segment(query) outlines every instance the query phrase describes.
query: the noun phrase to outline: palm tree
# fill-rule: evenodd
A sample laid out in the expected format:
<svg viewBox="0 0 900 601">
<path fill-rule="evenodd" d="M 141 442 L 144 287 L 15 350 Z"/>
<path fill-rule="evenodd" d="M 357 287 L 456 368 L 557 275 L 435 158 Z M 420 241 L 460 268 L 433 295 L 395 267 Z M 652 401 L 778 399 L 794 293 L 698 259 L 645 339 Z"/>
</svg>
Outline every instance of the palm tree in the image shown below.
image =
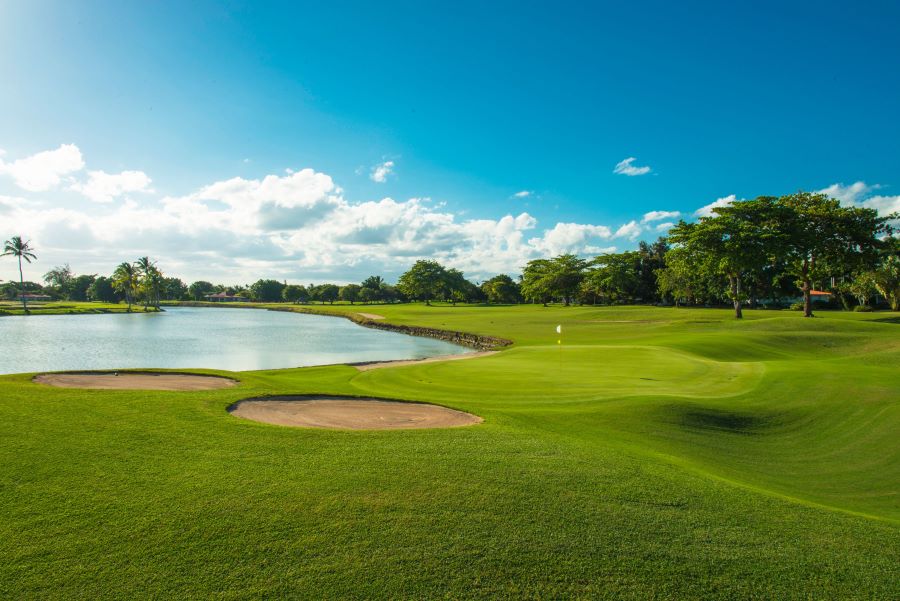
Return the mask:
<svg viewBox="0 0 900 601">
<path fill-rule="evenodd" d="M 22 259 L 24 258 L 26 262 L 31 263 L 32 259 L 36 259 L 33 249 L 30 245 L 30 241 L 23 241 L 20 236 L 15 236 L 5 242 L 4 251 L 0 256 L 6 256 L 10 255 L 18 258 L 20 278 L 21 299 L 23 303 L 23 309 L 24 313 L 28 314 L 27 301 L 25 294 L 23 273 L 22 266 Z"/>
<path fill-rule="evenodd" d="M 163 278 L 163 274 L 155 265 L 151 265 L 149 269 L 145 274 L 144 279 L 144 284 L 146 292 L 148 296 L 157 310 L 160 308 L 160 294 Z"/>
<path fill-rule="evenodd" d="M 151 300 L 156 308 L 159 308 L 159 291 L 162 279 L 162 274 L 156 266 L 154 262 L 147 256 L 139 258 L 135 263 L 135 266 L 141 275 L 145 295 L 144 300 L 145 311 Z"/>
<path fill-rule="evenodd" d="M 128 304 L 128 310 L 130 313 L 134 293 L 139 285 L 139 274 L 137 268 L 132 264 L 128 262 L 123 262 L 118 265 L 113 274 L 113 287 L 118 291 L 125 294 L 126 301 Z"/>
</svg>

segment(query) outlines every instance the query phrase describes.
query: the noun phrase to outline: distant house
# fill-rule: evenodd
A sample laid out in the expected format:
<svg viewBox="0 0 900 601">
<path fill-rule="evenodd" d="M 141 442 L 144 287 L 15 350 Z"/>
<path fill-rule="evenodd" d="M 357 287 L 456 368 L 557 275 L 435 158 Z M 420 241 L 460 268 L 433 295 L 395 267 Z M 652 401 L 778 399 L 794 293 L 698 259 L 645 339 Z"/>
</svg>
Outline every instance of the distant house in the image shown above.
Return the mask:
<svg viewBox="0 0 900 601">
<path fill-rule="evenodd" d="M 49 301 L 53 299 L 49 296 L 44 294 L 37 294 L 27 293 L 25 294 L 21 294 L 18 296 L 18 300 L 21 301 L 23 300 L 31 302 L 32 301 Z"/>
<path fill-rule="evenodd" d="M 810 290 L 811 302 L 822 302 L 826 303 L 832 301 L 833 295 L 831 292 L 816 290 Z M 787 299 L 788 303 L 802 303 L 805 298 L 801 295 Z"/>
<path fill-rule="evenodd" d="M 243 296 L 237 295 L 231 295 L 224 292 L 213 294 L 207 295 L 204 297 L 207 301 L 214 302 L 247 302 L 250 300 L 248 298 Z"/>
</svg>

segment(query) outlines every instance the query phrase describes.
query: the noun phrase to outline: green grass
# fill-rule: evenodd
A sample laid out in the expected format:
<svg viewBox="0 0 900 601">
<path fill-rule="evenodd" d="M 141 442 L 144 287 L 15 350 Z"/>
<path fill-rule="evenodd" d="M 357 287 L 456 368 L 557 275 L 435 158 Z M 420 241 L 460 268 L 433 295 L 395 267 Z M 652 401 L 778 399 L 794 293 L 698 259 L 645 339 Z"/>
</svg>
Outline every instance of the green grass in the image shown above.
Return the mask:
<svg viewBox="0 0 900 601">
<path fill-rule="evenodd" d="M 122 304 L 95 302 L 61 301 L 51 301 L 47 302 L 28 302 L 28 310 L 31 315 L 91 314 L 116 313 L 124 313 L 129 311 L 127 304 Z M 0 301 L 0 316 L 13 315 L 24 315 L 24 310 L 21 302 L 7 301 Z M 132 305 L 131 312 L 144 312 L 145 308 L 141 305 Z M 155 312 L 156 308 L 150 307 L 146 311 Z"/>
<path fill-rule="evenodd" d="M 748 311 L 744 322 L 733 321 L 726 310 L 637 308 L 355 306 L 335 305 L 326 311 L 381 313 L 391 322 L 497 335 L 516 341 L 511 348 L 486 358 L 361 372 L 344 366 L 239 373 L 237 389 L 187 393 L 61 390 L 32 384 L 28 375 L 0 377 L 0 598 L 388 598 L 837 599 L 892 599 L 900 597 L 900 324 L 895 313 L 824 313 L 810 321 L 793 312 Z M 273 393 L 320 393 L 370 395 L 435 402 L 479 414 L 484 424 L 449 430 L 354 432 L 293 429 L 234 419 L 224 410 L 235 399 Z M 563 324 L 562 345 L 553 330 Z"/>
</svg>

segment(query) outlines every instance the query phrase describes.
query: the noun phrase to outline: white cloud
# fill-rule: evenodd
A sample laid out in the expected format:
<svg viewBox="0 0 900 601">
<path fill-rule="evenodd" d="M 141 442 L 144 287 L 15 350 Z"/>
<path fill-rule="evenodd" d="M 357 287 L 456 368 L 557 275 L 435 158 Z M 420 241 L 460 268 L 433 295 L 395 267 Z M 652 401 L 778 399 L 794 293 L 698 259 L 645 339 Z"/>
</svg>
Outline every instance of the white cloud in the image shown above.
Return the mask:
<svg viewBox="0 0 900 601">
<path fill-rule="evenodd" d="M 598 239 L 603 240 L 609 239 L 612 235 L 609 227 L 600 225 L 569 223 L 557 223 L 552 229 L 545 231 L 542 237 L 529 239 L 529 243 L 543 255 L 555 255 L 572 252 L 577 252 L 583 247 Z"/>
<path fill-rule="evenodd" d="M 395 165 L 394 161 L 389 160 L 381 163 L 373 167 L 369 176 L 371 180 L 377 183 L 383 183 L 387 180 L 387 176 L 391 174 Z"/>
<path fill-rule="evenodd" d="M 850 185 L 845 185 L 841 183 L 836 183 L 818 191 L 838 200 L 845 206 L 857 206 L 874 209 L 883 217 L 894 213 L 900 213 L 900 195 L 895 196 L 871 195 L 872 191 L 884 188 L 879 184 L 869 185 L 862 181 L 858 181 Z"/>
<path fill-rule="evenodd" d="M 652 211 L 645 213 L 641 221 L 644 224 L 660 220 L 678 218 L 682 214 L 678 211 Z"/>
<path fill-rule="evenodd" d="M 80 273 L 109 273 L 119 261 L 146 254 L 158 260 L 165 273 L 191 280 L 203 278 L 229 283 L 250 282 L 263 276 L 296 281 L 357 281 L 376 272 L 392 280 L 419 258 L 432 258 L 463 271 L 473 280 L 499 273 L 517 274 L 528 260 L 570 252 L 587 256 L 617 251 L 610 243 L 615 239 L 634 241 L 654 228 L 635 218 L 615 229 L 600 224 L 567 222 L 542 224 L 526 211 L 493 219 L 471 219 L 426 198 L 350 201 L 330 176 L 310 168 L 253 179 L 234 177 L 215 181 L 186 194 L 160 197 L 150 190 L 149 178 L 139 172 L 111 174 L 93 170 L 80 178 L 79 191 L 97 200 L 122 198 L 116 203 L 54 203 L 52 193 L 0 197 L 0 227 L 15 223 L 16 232 L 0 232 L 4 236 L 24 234 L 35 242 L 42 266 L 68 262 Z M 0 278 L 15 277 L 11 262 L 0 262 Z M 644 215 L 654 224 L 663 219 L 659 211 Z"/>
<path fill-rule="evenodd" d="M 900 195 L 894 196 L 883 196 L 879 195 L 868 198 L 861 202 L 861 205 L 867 208 L 871 208 L 877 210 L 880 215 L 885 216 L 895 213 L 900 213 Z"/>
<path fill-rule="evenodd" d="M 643 228 L 634 220 L 633 220 L 619 227 L 616 231 L 614 235 L 615 238 L 627 238 L 632 241 L 635 241 L 641 235 Z"/>
<path fill-rule="evenodd" d="M 615 167 L 613 173 L 629 176 L 640 176 L 649 173 L 652 169 L 648 166 L 637 166 L 632 163 L 637 159 L 634 157 L 629 157 L 619 162 Z"/>
<path fill-rule="evenodd" d="M 126 171 L 116 174 L 109 174 L 103 171 L 88 171 L 88 181 L 84 183 L 79 182 L 72 185 L 72 189 L 80 192 L 86 197 L 95 202 L 102 203 L 110 203 L 116 198 L 130 192 L 140 192 L 147 193 L 152 191 L 149 187 L 151 183 L 151 178 L 141 171 Z"/>
<path fill-rule="evenodd" d="M 732 194 L 725 197 L 720 198 L 709 204 L 702 207 L 693 213 L 698 217 L 710 217 L 714 215 L 713 210 L 716 208 L 730 205 L 737 200 L 736 195 Z"/>
<path fill-rule="evenodd" d="M 848 186 L 841 183 L 835 183 L 817 192 L 822 193 L 841 201 L 844 205 L 851 205 L 859 201 L 873 190 L 879 188 L 879 186 L 870 186 L 861 181 L 858 181 Z"/>
<path fill-rule="evenodd" d="M 655 226 L 655 232 L 661 233 L 667 231 L 676 225 L 672 222 L 665 222 L 659 224 Z"/>
<path fill-rule="evenodd" d="M 528 190 L 524 190 L 514 193 L 512 197 L 519 198 L 525 198 L 530 196 L 534 193 L 533 192 Z"/>
<path fill-rule="evenodd" d="M 84 167 L 84 162 L 79 148 L 73 144 L 62 144 L 58 149 L 39 152 L 31 156 L 8 163 L 0 161 L 0 174 L 4 173 L 12 177 L 17 186 L 25 190 L 35 192 L 48 190 L 58 185 L 63 176 L 79 171 Z"/>
</svg>

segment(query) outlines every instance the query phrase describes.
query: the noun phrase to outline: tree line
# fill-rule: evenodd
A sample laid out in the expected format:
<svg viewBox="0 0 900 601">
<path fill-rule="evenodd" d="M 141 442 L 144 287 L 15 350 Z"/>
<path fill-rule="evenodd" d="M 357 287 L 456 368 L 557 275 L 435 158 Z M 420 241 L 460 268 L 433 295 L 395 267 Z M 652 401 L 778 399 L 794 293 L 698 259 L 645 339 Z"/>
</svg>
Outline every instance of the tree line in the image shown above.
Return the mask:
<svg viewBox="0 0 900 601">
<path fill-rule="evenodd" d="M 740 319 L 744 305 L 782 307 L 790 298 L 803 298 L 798 307 L 808 316 L 813 315 L 813 290 L 826 290 L 843 309 L 868 310 L 877 294 L 894 310 L 900 310 L 900 242 L 891 225 L 898 215 L 881 216 L 873 209 L 841 206 L 840 202 L 821 194 L 803 192 L 779 197 L 761 197 L 714 208 L 712 214 L 691 222 L 681 221 L 654 243 L 641 242 L 636 250 L 587 258 L 567 254 L 528 261 L 519 277 L 501 274 L 475 284 L 460 271 L 433 260 L 418 260 L 392 285 L 376 274 L 357 284 L 290 284 L 272 279 L 261 279 L 249 285 L 226 286 L 202 280 L 187 284 L 177 278 L 165 277 L 149 257 L 119 264 L 111 276 L 74 275 L 68 265 L 53 268 L 44 277 L 45 287 L 23 280 L 22 263 L 35 259 L 34 249 L 18 236 L 7 241 L 3 254 L 19 258 L 20 284 L 0 284 L 0 295 L 12 298 L 27 292 L 41 292 L 56 298 L 113 302 L 141 303 L 158 308 L 161 300 L 202 300 L 220 292 L 258 302 L 383 303 L 418 301 L 429 304 L 433 301 L 478 303 L 649 304 L 719 306 L 728 302 Z"/>
<path fill-rule="evenodd" d="M 571 254 L 531 261 L 524 268 L 521 290 L 526 300 L 546 303 L 555 300 L 568 304 L 572 302 L 645 303 L 700 305 L 732 304 L 737 318 L 741 318 L 744 304 L 782 307 L 786 298 L 803 297 L 799 307 L 806 316 L 813 316 L 813 290 L 828 291 L 843 308 L 869 309 L 876 294 L 880 294 L 893 310 L 900 310 L 900 240 L 894 238 L 891 224 L 899 215 L 880 216 L 874 209 L 842 206 L 839 201 L 822 194 L 801 192 L 779 197 L 761 197 L 714 208 L 712 214 L 693 222 L 679 221 L 665 237 L 652 244 L 642 242 L 636 251 L 602 255 L 588 260 Z"/>
</svg>

